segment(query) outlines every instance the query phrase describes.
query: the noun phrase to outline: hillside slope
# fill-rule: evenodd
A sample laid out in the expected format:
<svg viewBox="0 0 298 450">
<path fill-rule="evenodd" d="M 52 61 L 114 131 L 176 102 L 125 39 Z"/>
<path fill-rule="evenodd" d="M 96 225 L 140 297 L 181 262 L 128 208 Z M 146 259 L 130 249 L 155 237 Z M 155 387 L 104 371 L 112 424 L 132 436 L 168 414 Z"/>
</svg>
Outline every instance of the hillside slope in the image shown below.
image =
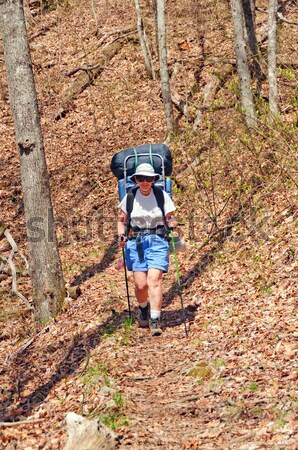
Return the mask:
<svg viewBox="0 0 298 450">
<path fill-rule="evenodd" d="M 11 422 L 33 418 L 41 421 L 12 427 L 0 427 L 0 448 L 20 450 L 29 449 L 57 450 L 63 448 L 66 436 L 65 417 L 68 411 L 99 418 L 120 435 L 119 448 L 154 450 L 163 446 L 169 449 L 275 449 L 297 450 L 297 404 L 298 400 L 297 251 L 297 102 L 297 27 L 281 23 L 279 42 L 281 120 L 273 125 L 266 121 L 266 82 L 259 100 L 260 116 L 258 131 L 248 134 L 235 97 L 238 91 L 229 10 L 226 2 L 167 1 L 169 59 L 174 95 L 187 102 L 188 112 L 178 120 L 177 131 L 170 143 L 174 159 L 174 199 L 179 211 L 179 233 L 187 241 L 188 252 L 178 255 L 188 332 L 185 337 L 173 258 L 169 274 L 164 277 L 163 336 L 155 339 L 129 322 L 124 273 L 115 269 L 120 252 L 115 241 L 117 209 L 117 185 L 108 167 L 115 151 L 147 142 L 164 142 L 165 122 L 159 82 L 147 79 L 136 35 L 133 2 L 100 0 L 90 3 L 75 0 L 60 3 L 56 9 L 40 11 L 32 2 L 35 22 L 29 29 L 30 42 L 62 261 L 67 287 L 77 288 L 77 298 L 68 297 L 64 312 L 42 329 L 36 329 L 31 315 L 18 298 L 10 293 L 11 279 L 8 273 L 0 274 L 0 321 L 1 394 L 0 421 Z M 21 187 L 3 63 L 1 69 L 0 127 L 1 131 L 1 222 L 5 223 L 22 251 L 27 254 Z M 66 114 L 56 120 L 66 90 L 82 71 L 66 75 L 85 64 L 94 64 L 101 57 L 104 46 L 115 40 L 121 44 L 119 50 L 92 85 L 68 104 Z M 22 260 L 18 258 L 18 289 L 30 299 L 30 283 Z M 149 3 L 144 1 L 142 5 L 148 33 L 154 46 L 154 35 Z M 266 24 L 265 5 L 258 2 L 257 30 L 260 37 Z M 289 20 L 297 18 L 297 4 L 291 3 L 285 12 Z M 0 256 L 8 256 L 10 247 L 3 237 L 0 242 Z M 129 275 L 130 302 L 135 306 L 132 281 Z M 196 116 L 198 125 L 192 126 Z"/>
</svg>

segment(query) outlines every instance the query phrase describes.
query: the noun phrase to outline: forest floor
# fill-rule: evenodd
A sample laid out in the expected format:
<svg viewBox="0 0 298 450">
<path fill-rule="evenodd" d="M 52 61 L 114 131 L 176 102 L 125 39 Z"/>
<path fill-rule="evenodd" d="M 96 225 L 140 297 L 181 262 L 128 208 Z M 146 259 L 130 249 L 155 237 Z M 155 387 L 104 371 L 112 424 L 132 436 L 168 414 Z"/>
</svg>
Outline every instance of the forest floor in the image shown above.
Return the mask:
<svg viewBox="0 0 298 450">
<path fill-rule="evenodd" d="M 252 154 L 240 154 L 237 139 L 243 132 L 232 109 L 234 78 L 231 66 L 224 72 L 230 76 L 229 88 L 224 84 L 216 100 L 228 106 L 224 112 L 215 110 L 201 125 L 198 132 L 190 131 L 188 120 L 183 116 L 171 145 L 174 157 L 174 200 L 178 207 L 179 233 L 187 242 L 187 252 L 178 254 L 187 333 L 186 337 L 173 255 L 169 272 L 164 276 L 163 335 L 151 338 L 149 330 L 138 328 L 136 320 L 129 321 L 124 271 L 115 268 L 121 253 L 115 239 L 118 200 L 116 181 L 109 169 L 111 158 L 116 151 L 147 142 L 163 142 L 165 123 L 158 81 L 147 80 L 137 41 L 126 41 L 95 83 L 73 100 L 61 120 L 54 120 L 66 89 L 73 81 L 66 73 L 87 63 L 97 63 L 103 46 L 135 25 L 132 1 L 94 1 L 98 22 L 91 7 L 76 0 L 36 16 L 29 34 L 57 227 L 60 252 L 67 289 L 76 288 L 76 295 L 67 298 L 62 313 L 43 327 L 37 327 L 31 313 L 11 291 L 11 277 L 8 272 L 0 273 L 0 422 L 0 450 L 61 450 L 65 444 L 67 431 L 65 421 L 67 413 L 72 411 L 89 418 L 98 418 L 119 435 L 118 449 L 214 450 L 298 450 L 298 335 L 297 306 L 298 290 L 297 185 L 284 173 L 297 174 L 297 155 L 291 154 L 289 140 L 283 150 L 283 171 L 271 172 L 263 192 L 257 183 L 250 192 L 247 180 L 254 180 L 259 162 Z M 218 2 L 198 2 L 200 10 L 195 9 L 192 2 L 168 1 L 169 61 L 173 73 L 177 67 L 175 89 L 182 96 L 191 89 L 196 78 L 201 87 L 191 100 L 197 103 L 211 73 L 221 69 L 224 63 L 211 67 L 211 57 L 233 59 L 232 34 L 227 6 Z M 16 151 L 4 67 L 1 62 L 0 128 L 1 132 L 1 222 L 5 223 L 22 252 L 28 255 L 18 158 Z M 22 259 L 17 256 L 18 288 L 30 301 L 30 281 Z M 207 146 L 206 166 L 199 167 L 208 178 L 199 192 L 200 179 L 189 172 L 190 163 L 202 157 Z M 294 53 L 297 31 L 290 38 L 284 29 L 281 53 L 284 58 Z M 229 205 L 222 195 L 240 179 L 241 202 L 235 195 Z M 230 158 L 225 167 L 220 156 L 227 141 L 217 141 L 219 133 L 229 138 Z M 206 211 L 207 205 L 218 210 L 219 234 L 214 228 Z M 286 102 L 290 95 L 292 80 L 283 83 L 282 99 Z M 0 242 L 1 256 L 9 256 L 10 247 L 3 235 Z M 129 273 L 129 291 L 134 317 L 136 310 L 132 279 Z M 294 123 L 295 113 L 290 108 L 284 122 Z M 208 186 L 211 165 L 217 189 Z M 295 19 L 297 7 L 293 4 L 288 17 Z M 145 17 L 152 34 L 151 15 Z M 206 18 L 206 23 L 199 20 L 198 11 Z"/>
</svg>

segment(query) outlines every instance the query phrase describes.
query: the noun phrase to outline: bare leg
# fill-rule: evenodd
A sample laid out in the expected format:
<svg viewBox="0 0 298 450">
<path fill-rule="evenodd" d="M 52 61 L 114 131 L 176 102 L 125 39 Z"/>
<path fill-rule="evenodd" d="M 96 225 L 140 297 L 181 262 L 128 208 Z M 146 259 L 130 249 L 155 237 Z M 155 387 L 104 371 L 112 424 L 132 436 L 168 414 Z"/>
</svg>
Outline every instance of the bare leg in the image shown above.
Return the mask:
<svg viewBox="0 0 298 450">
<path fill-rule="evenodd" d="M 150 303 L 151 310 L 160 311 L 162 306 L 162 279 L 163 271 L 158 269 L 152 268 L 148 270 L 147 280 L 148 288 Z"/>
<path fill-rule="evenodd" d="M 138 303 L 143 303 L 147 301 L 148 299 L 148 293 L 147 276 L 147 272 L 133 272 L 133 274 L 135 285 L 135 295 L 137 299 Z"/>
</svg>

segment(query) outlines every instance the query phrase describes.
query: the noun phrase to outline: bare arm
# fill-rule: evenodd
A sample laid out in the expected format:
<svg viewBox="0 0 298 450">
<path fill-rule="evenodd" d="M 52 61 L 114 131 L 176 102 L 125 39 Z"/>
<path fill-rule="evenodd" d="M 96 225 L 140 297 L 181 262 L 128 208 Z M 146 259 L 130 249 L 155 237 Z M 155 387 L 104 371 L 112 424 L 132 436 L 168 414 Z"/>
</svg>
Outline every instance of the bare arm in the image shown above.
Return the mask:
<svg viewBox="0 0 298 450">
<path fill-rule="evenodd" d="M 119 239 L 119 244 L 122 248 L 125 244 L 127 239 L 121 239 L 121 236 L 123 236 L 125 232 L 125 224 L 127 220 L 128 216 L 124 211 L 120 210 L 120 211 L 117 224 L 117 231 Z"/>
</svg>

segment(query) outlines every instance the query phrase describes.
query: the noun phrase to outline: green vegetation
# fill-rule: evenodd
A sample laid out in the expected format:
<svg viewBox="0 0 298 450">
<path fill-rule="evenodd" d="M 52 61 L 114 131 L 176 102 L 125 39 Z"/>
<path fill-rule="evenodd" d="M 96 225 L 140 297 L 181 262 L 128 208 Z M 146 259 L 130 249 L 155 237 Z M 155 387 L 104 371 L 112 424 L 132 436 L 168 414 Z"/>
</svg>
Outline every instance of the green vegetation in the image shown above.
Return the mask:
<svg viewBox="0 0 298 450">
<path fill-rule="evenodd" d="M 127 417 L 125 415 L 121 414 L 120 415 L 116 413 L 110 413 L 99 416 L 99 420 L 105 425 L 109 428 L 114 431 L 122 427 L 126 427 L 129 425 L 129 421 Z"/>
<path fill-rule="evenodd" d="M 123 395 L 123 393 L 116 390 L 115 387 L 115 382 L 111 376 L 106 362 L 100 362 L 100 363 L 92 365 L 88 367 L 85 374 L 82 379 L 85 389 L 83 397 L 84 399 L 85 408 L 89 417 L 98 417 L 100 421 L 113 430 L 126 426 L 128 426 L 129 422 L 125 414 L 126 400 Z M 96 401 L 92 401 L 95 395 Z"/>
</svg>

